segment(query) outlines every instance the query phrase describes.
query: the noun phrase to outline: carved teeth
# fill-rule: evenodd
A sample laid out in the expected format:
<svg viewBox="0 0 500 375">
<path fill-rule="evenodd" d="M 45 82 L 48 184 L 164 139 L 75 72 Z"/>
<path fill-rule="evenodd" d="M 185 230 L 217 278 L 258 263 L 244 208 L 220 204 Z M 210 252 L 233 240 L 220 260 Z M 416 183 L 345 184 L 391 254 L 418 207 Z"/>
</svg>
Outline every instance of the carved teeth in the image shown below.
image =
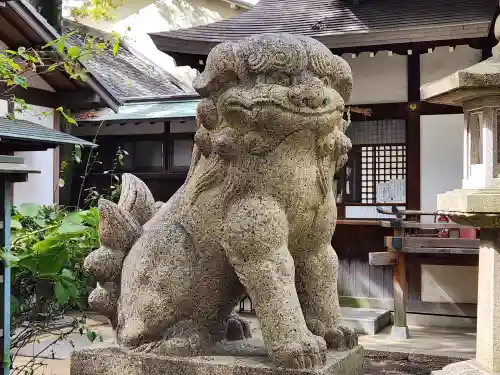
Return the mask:
<svg viewBox="0 0 500 375">
<path fill-rule="evenodd" d="M 119 208 L 119 206 L 112 202 L 104 199 L 99 200 L 100 224 L 100 241 L 102 246 L 117 251 L 127 252 L 132 246 L 142 233 L 142 228 L 138 222 L 130 214 Z"/>
<path fill-rule="evenodd" d="M 120 199 L 118 205 L 121 209 L 127 212 L 141 225 L 142 225 L 149 221 L 155 213 L 155 204 L 153 196 L 145 183 L 134 175 L 125 173 L 122 177 L 122 187 Z"/>
</svg>

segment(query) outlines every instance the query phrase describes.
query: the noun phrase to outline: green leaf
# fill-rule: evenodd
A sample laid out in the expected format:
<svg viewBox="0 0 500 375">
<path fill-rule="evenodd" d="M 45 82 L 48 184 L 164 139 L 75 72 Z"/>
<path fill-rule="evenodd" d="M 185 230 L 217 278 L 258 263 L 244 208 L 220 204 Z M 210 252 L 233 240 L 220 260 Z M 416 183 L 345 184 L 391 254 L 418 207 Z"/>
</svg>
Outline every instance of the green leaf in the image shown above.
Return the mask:
<svg viewBox="0 0 500 375">
<path fill-rule="evenodd" d="M 65 305 L 68 301 L 70 297 L 68 292 L 64 286 L 60 281 L 57 281 L 55 285 L 55 294 L 57 302 L 61 305 Z"/>
<path fill-rule="evenodd" d="M 93 331 L 87 331 L 87 334 L 86 335 L 89 341 L 93 343 L 96 339 L 97 337 L 97 333 Z"/>
<path fill-rule="evenodd" d="M 63 269 L 61 273 L 63 277 L 64 277 L 70 280 L 75 280 L 75 276 L 71 270 L 67 269 Z"/>
<path fill-rule="evenodd" d="M 11 219 L 11 228 L 14 229 L 23 229 L 23 227 L 21 223 L 17 220 L 15 219 Z"/>
<path fill-rule="evenodd" d="M 58 107 L 57 109 L 56 107 L 56 111 L 61 113 L 61 114 L 68 123 L 72 125 L 77 125 L 77 124 L 76 120 L 75 120 L 67 114 L 65 113 L 63 108 L 62 107 Z"/>
<path fill-rule="evenodd" d="M 20 87 L 26 88 L 28 87 L 27 83 L 27 79 L 24 77 L 16 75 L 16 76 L 13 77 L 13 81 L 15 85 L 22 86 Z"/>
<path fill-rule="evenodd" d="M 119 51 L 120 44 L 119 41 L 113 44 L 113 56 L 117 56 L 117 55 Z"/>
<path fill-rule="evenodd" d="M 2 52 L 4 52 L 8 54 L 15 55 L 17 55 L 17 52 L 12 50 L 7 49 Z"/>
<path fill-rule="evenodd" d="M 65 40 L 62 38 L 61 38 L 57 40 L 55 44 L 56 46 L 56 50 L 60 53 L 62 53 L 65 47 Z"/>
<path fill-rule="evenodd" d="M 52 248 L 59 243 L 59 239 L 56 237 L 49 237 L 35 243 L 32 248 L 37 253 L 42 253 L 47 252 Z"/>
<path fill-rule="evenodd" d="M 63 178 L 59 178 L 58 182 L 58 186 L 61 188 L 63 188 L 65 186 L 65 182 Z"/>
<path fill-rule="evenodd" d="M 84 232 L 88 229 L 88 227 L 84 225 L 72 223 L 64 223 L 59 227 L 57 232 L 60 234 L 80 234 Z"/>
<path fill-rule="evenodd" d="M 11 253 L 6 252 L 4 251 L 0 251 L 0 258 L 4 261 L 8 261 L 11 263 L 15 263 L 20 261 L 22 259 L 17 256 Z"/>
<path fill-rule="evenodd" d="M 47 72 L 51 72 L 55 70 L 57 68 L 58 64 L 53 64 L 51 65 L 47 68 Z"/>
<path fill-rule="evenodd" d="M 33 217 L 37 216 L 40 211 L 41 207 L 39 204 L 33 203 L 22 203 L 18 208 L 19 214 L 26 217 Z"/>
<path fill-rule="evenodd" d="M 74 145 L 74 149 L 73 156 L 74 158 L 77 163 L 81 163 L 82 159 L 82 149 L 81 145 L 76 144 Z"/>
<path fill-rule="evenodd" d="M 34 220 L 36 224 L 42 228 L 44 228 L 47 224 L 46 220 L 42 218 L 35 218 Z"/>
<path fill-rule="evenodd" d="M 60 39 L 57 39 L 53 40 L 43 46 L 42 45 L 42 49 L 44 49 L 51 46 L 55 45 L 59 40 Z"/>
<path fill-rule="evenodd" d="M 69 47 L 67 52 L 69 57 L 72 59 L 77 59 L 80 55 L 82 51 L 80 47 L 76 46 L 73 46 Z"/>
</svg>

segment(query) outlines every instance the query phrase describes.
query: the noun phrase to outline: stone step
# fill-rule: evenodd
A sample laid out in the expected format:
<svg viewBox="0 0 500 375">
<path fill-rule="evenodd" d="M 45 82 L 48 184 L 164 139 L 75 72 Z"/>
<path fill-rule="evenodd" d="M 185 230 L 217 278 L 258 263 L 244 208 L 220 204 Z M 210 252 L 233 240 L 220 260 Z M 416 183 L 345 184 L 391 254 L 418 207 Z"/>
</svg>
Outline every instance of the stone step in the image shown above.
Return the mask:
<svg viewBox="0 0 500 375">
<path fill-rule="evenodd" d="M 390 324 L 391 314 L 389 310 L 381 309 L 361 308 L 341 307 L 341 313 L 345 320 L 355 326 L 360 334 L 374 335 L 381 330 Z"/>
</svg>

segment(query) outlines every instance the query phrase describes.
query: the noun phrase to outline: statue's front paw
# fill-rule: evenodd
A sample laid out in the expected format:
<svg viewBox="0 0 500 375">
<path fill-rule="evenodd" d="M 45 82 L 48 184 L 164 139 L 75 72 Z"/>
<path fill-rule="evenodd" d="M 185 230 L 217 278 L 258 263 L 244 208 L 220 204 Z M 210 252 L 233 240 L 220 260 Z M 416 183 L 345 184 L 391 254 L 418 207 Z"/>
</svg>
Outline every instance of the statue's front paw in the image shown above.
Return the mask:
<svg viewBox="0 0 500 375">
<path fill-rule="evenodd" d="M 307 322 L 308 329 L 313 333 L 324 338 L 327 344 L 328 348 L 335 349 L 349 349 L 358 345 L 358 335 L 356 329 L 348 323 L 344 322 L 329 326 L 317 319 L 312 319 Z"/>
<path fill-rule="evenodd" d="M 310 368 L 323 366 L 326 361 L 326 352 L 327 348 L 324 338 L 308 333 L 301 339 L 272 347 L 270 351 L 270 356 L 274 363 L 280 366 L 291 368 Z"/>
<path fill-rule="evenodd" d="M 240 317 L 233 313 L 227 320 L 226 325 L 225 338 L 229 341 L 234 341 L 251 338 L 250 322 L 245 319 Z"/>
</svg>

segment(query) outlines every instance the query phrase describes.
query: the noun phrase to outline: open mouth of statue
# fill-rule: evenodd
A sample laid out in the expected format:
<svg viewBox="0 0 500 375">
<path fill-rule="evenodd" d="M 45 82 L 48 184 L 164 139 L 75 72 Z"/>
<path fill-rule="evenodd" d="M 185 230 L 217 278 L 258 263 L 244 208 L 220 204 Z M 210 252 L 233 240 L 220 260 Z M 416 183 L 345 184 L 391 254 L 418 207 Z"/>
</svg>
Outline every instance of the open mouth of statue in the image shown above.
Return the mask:
<svg viewBox="0 0 500 375">
<path fill-rule="evenodd" d="M 343 110 L 337 106 L 328 105 L 315 108 L 304 106 L 297 106 L 288 101 L 274 99 L 267 97 L 263 97 L 261 98 L 255 98 L 247 102 L 236 98 L 225 100 L 224 107 L 234 110 L 251 111 L 264 105 L 271 105 L 279 108 L 286 112 L 297 114 L 304 116 L 319 116 L 332 114 Z"/>
</svg>

